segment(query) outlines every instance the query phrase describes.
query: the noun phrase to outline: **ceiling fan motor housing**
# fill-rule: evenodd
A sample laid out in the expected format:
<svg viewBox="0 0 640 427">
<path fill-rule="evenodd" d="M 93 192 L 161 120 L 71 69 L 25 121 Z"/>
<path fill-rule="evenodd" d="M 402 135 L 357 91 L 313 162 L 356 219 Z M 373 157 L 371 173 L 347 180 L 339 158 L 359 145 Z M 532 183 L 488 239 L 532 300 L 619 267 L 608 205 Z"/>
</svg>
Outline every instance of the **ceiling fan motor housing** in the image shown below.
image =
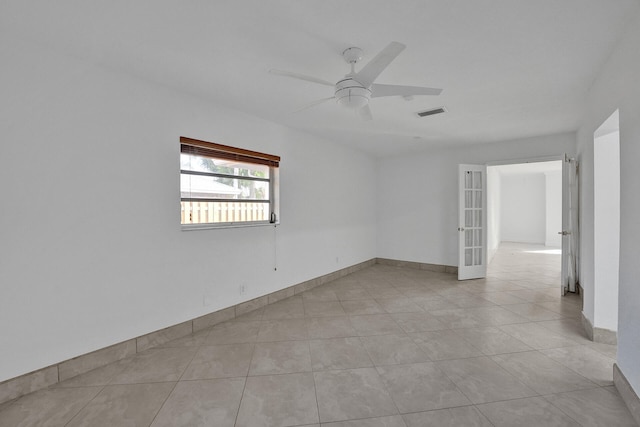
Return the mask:
<svg viewBox="0 0 640 427">
<path fill-rule="evenodd" d="M 348 77 L 335 84 L 335 96 L 337 103 L 346 107 L 356 109 L 360 108 L 368 104 L 372 92 L 352 78 Z"/>
</svg>

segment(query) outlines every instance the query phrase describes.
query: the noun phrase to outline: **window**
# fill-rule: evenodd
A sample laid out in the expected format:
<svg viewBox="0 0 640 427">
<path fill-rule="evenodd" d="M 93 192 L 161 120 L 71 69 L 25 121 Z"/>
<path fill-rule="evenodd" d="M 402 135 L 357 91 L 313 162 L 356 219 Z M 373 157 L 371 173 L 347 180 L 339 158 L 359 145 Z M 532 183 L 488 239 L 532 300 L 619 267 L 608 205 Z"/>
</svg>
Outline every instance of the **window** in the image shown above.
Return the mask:
<svg viewBox="0 0 640 427">
<path fill-rule="evenodd" d="M 279 215 L 278 204 L 278 170 L 280 157 L 233 147 L 182 137 L 180 141 L 181 152 L 180 159 L 181 223 L 189 228 L 199 228 L 205 225 L 209 227 L 218 227 L 277 223 Z"/>
</svg>

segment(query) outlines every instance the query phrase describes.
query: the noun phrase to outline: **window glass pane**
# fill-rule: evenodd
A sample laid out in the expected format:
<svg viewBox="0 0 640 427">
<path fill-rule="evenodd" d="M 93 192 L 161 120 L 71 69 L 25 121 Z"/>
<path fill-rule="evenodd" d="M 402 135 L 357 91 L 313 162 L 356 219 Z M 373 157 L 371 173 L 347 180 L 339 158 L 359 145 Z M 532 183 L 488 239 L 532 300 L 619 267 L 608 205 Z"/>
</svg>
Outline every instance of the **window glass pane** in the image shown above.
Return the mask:
<svg viewBox="0 0 640 427">
<path fill-rule="evenodd" d="M 235 202 L 189 202 L 183 201 L 181 204 L 181 223 L 187 224 L 224 223 L 233 222 L 264 221 L 269 220 L 269 203 Z"/>
<path fill-rule="evenodd" d="M 229 199 L 269 200 L 269 182 L 258 181 L 221 177 L 216 177 L 199 175 L 181 174 L 181 198 Z"/>
<path fill-rule="evenodd" d="M 269 167 L 265 165 L 253 164 L 227 160 L 196 156 L 181 153 L 181 169 L 184 170 L 215 173 L 269 179 Z"/>
<path fill-rule="evenodd" d="M 482 191 L 476 191 L 478 190 L 474 191 L 474 206 L 472 207 L 478 208 L 482 208 Z"/>
<path fill-rule="evenodd" d="M 466 190 L 465 193 L 465 208 L 472 208 L 473 206 L 473 191 L 471 190 Z"/>
<path fill-rule="evenodd" d="M 473 172 L 474 177 L 473 178 L 473 188 L 480 189 L 482 188 L 482 173 L 478 171 L 479 172 Z"/>
<path fill-rule="evenodd" d="M 476 227 L 482 227 L 482 211 L 480 210 L 474 210 L 474 215 L 473 226 Z"/>
<path fill-rule="evenodd" d="M 480 248 L 475 248 L 477 249 L 473 249 L 474 253 L 473 258 L 474 258 L 473 262 L 474 261 L 473 265 L 481 265 L 482 263 L 482 249 Z"/>
<path fill-rule="evenodd" d="M 477 229 L 473 230 L 474 235 L 473 238 L 473 246 L 482 246 L 482 230 L 480 229 Z"/>
<path fill-rule="evenodd" d="M 472 227 L 473 225 L 473 211 L 471 210 L 465 210 L 465 227 Z"/>
<path fill-rule="evenodd" d="M 473 249 L 465 249 L 465 266 L 469 266 L 473 265 L 473 262 L 472 258 L 473 252 L 472 254 Z"/>
<path fill-rule="evenodd" d="M 470 171 L 466 171 L 465 178 L 465 188 L 469 189 L 472 188 L 473 188 L 473 176 L 471 172 Z"/>
<path fill-rule="evenodd" d="M 473 231 L 475 230 L 471 230 L 467 229 L 466 231 L 465 229 L 465 246 L 468 247 L 473 246 Z"/>
</svg>

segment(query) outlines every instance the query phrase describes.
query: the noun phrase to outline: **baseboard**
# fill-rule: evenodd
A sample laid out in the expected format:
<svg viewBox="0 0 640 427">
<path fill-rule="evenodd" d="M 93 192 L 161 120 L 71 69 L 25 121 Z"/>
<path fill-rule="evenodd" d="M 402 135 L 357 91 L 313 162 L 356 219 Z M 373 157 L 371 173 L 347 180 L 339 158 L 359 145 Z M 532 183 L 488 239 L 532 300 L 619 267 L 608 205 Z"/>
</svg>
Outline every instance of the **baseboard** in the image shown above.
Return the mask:
<svg viewBox="0 0 640 427">
<path fill-rule="evenodd" d="M 594 327 L 589 319 L 581 312 L 581 319 L 582 325 L 588 338 L 589 339 L 594 342 L 612 345 L 617 345 L 617 333 L 618 332 L 602 328 Z"/>
<path fill-rule="evenodd" d="M 617 364 L 613 364 L 613 380 L 615 386 L 635 420 L 638 425 L 640 425 L 640 399 L 629 383 L 624 375 L 619 368 Z"/>
<path fill-rule="evenodd" d="M 409 261 L 398 260 L 383 258 L 376 258 L 376 263 L 383 265 L 416 269 L 428 271 L 454 274 L 458 274 L 458 267 L 445 265 L 424 263 Z"/>
<path fill-rule="evenodd" d="M 25 374 L 21 376 L 0 382 L 0 404 L 66 380 L 133 355 L 139 352 L 152 348 L 237 317 L 257 309 L 322 285 L 371 266 L 378 261 L 374 258 L 286 288 L 224 309 L 219 310 L 161 330 L 156 331 L 101 349 Z"/>
</svg>

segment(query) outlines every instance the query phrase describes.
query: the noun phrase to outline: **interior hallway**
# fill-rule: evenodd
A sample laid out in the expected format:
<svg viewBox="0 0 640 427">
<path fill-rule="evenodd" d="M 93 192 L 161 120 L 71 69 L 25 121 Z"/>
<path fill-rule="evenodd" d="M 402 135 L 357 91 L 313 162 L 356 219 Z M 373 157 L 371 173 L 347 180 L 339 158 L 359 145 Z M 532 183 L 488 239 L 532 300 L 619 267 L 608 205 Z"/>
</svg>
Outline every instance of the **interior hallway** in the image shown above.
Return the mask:
<svg viewBox="0 0 640 427">
<path fill-rule="evenodd" d="M 612 369 L 616 348 L 587 341 L 580 326 L 580 300 L 576 294 L 560 298 L 558 255 L 535 252 L 535 247 L 503 243 L 492 263 L 486 279 L 458 282 L 454 275 L 378 265 L 192 335 L 150 350 L 0 406 L 0 426 L 264 426 L 405 427 L 428 426 L 588 426 L 632 426 L 636 424 L 612 384 Z"/>
</svg>

